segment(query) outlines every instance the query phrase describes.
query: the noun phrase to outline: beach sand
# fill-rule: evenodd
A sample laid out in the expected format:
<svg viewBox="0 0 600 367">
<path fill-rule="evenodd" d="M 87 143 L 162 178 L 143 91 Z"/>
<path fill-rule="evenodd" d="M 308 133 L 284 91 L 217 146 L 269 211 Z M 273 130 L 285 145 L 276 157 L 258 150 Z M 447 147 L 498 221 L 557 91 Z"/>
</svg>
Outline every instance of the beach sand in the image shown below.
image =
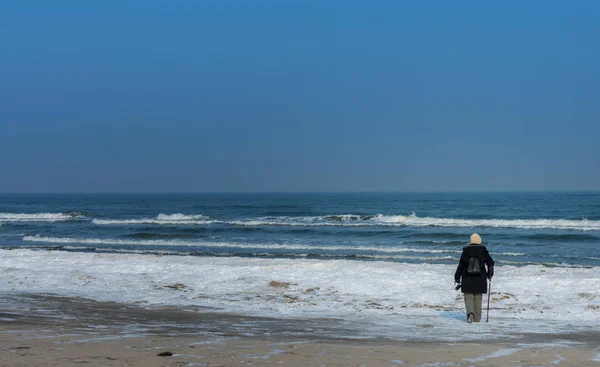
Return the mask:
<svg viewBox="0 0 600 367">
<path fill-rule="evenodd" d="M 599 336 L 595 334 L 533 335 L 523 336 L 514 340 L 495 340 L 478 343 L 451 343 L 424 341 L 367 340 L 348 337 L 343 323 L 335 320 L 287 320 L 249 317 L 210 312 L 200 309 L 151 308 L 45 295 L 6 296 L 0 308 L 0 366 L 263 366 L 550 366 L 600 366 Z M 157 356 L 168 351 L 173 356 Z"/>
</svg>

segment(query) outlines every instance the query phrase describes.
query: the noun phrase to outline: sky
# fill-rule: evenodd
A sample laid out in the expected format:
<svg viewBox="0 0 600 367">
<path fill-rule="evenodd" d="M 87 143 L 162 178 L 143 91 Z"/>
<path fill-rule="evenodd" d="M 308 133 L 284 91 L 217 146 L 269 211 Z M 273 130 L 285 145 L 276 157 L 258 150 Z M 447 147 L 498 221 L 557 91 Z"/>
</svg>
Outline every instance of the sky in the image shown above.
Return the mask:
<svg viewBox="0 0 600 367">
<path fill-rule="evenodd" d="M 0 192 L 192 192 L 433 191 L 600 190 L 600 1 L 415 1 L 231 0 L 24 1 L 0 2 Z"/>
</svg>

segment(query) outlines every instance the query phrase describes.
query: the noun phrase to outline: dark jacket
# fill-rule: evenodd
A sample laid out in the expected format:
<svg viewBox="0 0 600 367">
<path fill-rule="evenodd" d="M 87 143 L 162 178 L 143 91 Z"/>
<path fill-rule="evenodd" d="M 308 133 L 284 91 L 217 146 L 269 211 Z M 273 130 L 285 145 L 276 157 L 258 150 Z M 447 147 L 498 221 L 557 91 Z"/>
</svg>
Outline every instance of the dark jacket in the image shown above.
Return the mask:
<svg viewBox="0 0 600 367">
<path fill-rule="evenodd" d="M 492 279 L 494 268 L 494 262 L 487 249 L 484 245 L 472 245 L 474 244 L 464 247 L 455 275 L 455 282 L 462 284 L 462 293 L 487 293 L 487 279 Z M 469 263 L 469 259 L 472 257 L 477 257 L 481 263 L 482 269 L 481 275 L 467 275 L 467 270 Z"/>
</svg>

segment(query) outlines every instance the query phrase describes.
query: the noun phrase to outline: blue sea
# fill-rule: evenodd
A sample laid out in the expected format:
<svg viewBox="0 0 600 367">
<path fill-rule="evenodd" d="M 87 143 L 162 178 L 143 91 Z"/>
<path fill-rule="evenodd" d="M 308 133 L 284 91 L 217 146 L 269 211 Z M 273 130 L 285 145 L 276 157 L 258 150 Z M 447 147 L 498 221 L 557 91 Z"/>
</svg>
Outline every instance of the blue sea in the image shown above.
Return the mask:
<svg viewBox="0 0 600 367">
<path fill-rule="evenodd" d="M 498 265 L 600 266 L 600 192 L 521 193 L 356 193 L 160 194 L 0 194 L 0 249 L 46 249 L 77 252 L 107 252 L 199 256 L 282 258 L 344 259 L 360 261 L 377 261 L 454 264 L 472 232 L 479 232 Z"/>
<path fill-rule="evenodd" d="M 487 338 L 513 338 L 531 334 L 594 333 L 600 318 L 600 192 L 566 192 L 562 193 L 463 193 L 181 194 L 33 194 L 0 196 L 0 297 L 10 310 L 30 306 L 6 302 L 32 295 L 54 295 L 153 307 L 172 306 L 239 315 L 342 322 L 336 332 L 343 337 L 451 340 L 481 340 Z M 479 233 L 496 262 L 491 296 L 492 320 L 473 329 L 465 321 L 463 298 L 453 283 L 458 258 L 473 232 Z"/>
</svg>

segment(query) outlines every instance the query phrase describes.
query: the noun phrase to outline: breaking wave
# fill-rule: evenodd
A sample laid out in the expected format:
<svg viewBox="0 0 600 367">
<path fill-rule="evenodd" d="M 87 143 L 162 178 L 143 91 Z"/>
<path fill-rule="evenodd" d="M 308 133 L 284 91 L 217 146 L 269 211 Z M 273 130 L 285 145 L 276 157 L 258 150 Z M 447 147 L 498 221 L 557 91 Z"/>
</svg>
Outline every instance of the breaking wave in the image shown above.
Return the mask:
<svg viewBox="0 0 600 367">
<path fill-rule="evenodd" d="M 312 217 L 268 217 L 249 220 L 241 220 L 228 222 L 235 225 L 258 226 L 270 225 L 277 226 L 376 226 L 438 227 L 481 227 L 504 228 L 537 229 L 556 229 L 590 231 L 600 231 L 600 221 L 583 219 L 579 220 L 553 219 L 463 219 L 447 218 L 419 217 L 414 213 L 406 216 L 400 215 L 386 215 L 380 214 L 371 216 L 359 215 L 318 216 Z"/>
<path fill-rule="evenodd" d="M 215 221 L 203 215 L 186 215 L 179 213 L 174 214 L 160 214 L 153 218 L 129 219 L 92 219 L 93 224 L 104 225 L 143 224 L 153 224 L 176 225 L 198 225 L 215 223 Z"/>
<path fill-rule="evenodd" d="M 199 247 L 224 248 L 236 248 L 258 250 L 291 250 L 310 251 L 355 251 L 385 253 L 408 253 L 460 254 L 463 250 L 443 249 L 435 249 L 387 246 L 362 246 L 318 245 L 290 244 L 240 243 L 197 241 L 167 240 L 140 240 L 89 238 L 53 237 L 36 236 L 24 236 L 22 241 L 67 244 L 119 245 L 138 246 L 175 246 L 188 247 L 192 246 Z"/>
<path fill-rule="evenodd" d="M 314 245 L 290 243 L 284 244 L 254 243 L 241 243 L 185 240 L 147 239 L 143 240 L 133 239 L 74 238 L 70 237 L 47 237 L 37 235 L 23 237 L 23 241 L 42 243 L 49 243 L 65 245 L 80 245 L 85 244 L 103 246 L 115 246 L 153 247 L 150 251 L 154 252 L 161 248 L 170 248 L 175 247 L 186 248 L 185 251 L 174 252 L 182 255 L 190 252 L 206 254 L 223 254 L 222 250 L 232 251 L 229 254 L 236 255 L 235 249 L 247 251 L 252 251 L 253 255 L 270 256 L 286 256 L 291 255 L 290 251 L 301 252 L 292 254 L 296 256 L 345 257 L 382 259 L 401 259 L 412 254 L 445 256 L 446 259 L 457 259 L 459 254 L 462 253 L 462 248 L 448 249 L 401 246 L 381 246 L 375 245 L 371 246 L 339 245 Z M 496 254 L 511 257 L 524 257 L 524 253 L 507 252 Z"/>
<path fill-rule="evenodd" d="M 4 213 L 0 213 L 0 222 L 56 222 L 63 221 L 78 220 L 86 218 L 81 212 L 71 212 L 69 213 Z"/>
<path fill-rule="evenodd" d="M 476 228 L 480 227 L 499 228 L 534 229 L 552 229 L 590 231 L 600 231 L 600 220 L 539 219 L 470 219 L 419 217 L 413 213 L 409 215 L 357 215 L 353 214 L 297 217 L 293 216 L 285 216 L 263 217 L 234 220 L 217 220 L 201 215 L 167 214 L 160 214 L 153 218 L 129 219 L 92 219 L 93 223 L 99 225 L 155 224 L 162 225 L 200 225 L 217 224 L 252 227 L 263 226 L 292 226 L 299 227 L 322 226 L 362 227 L 366 226 L 399 227 L 463 227 Z"/>
<path fill-rule="evenodd" d="M 178 214 L 160 214 L 153 218 L 125 219 L 93 219 L 92 223 L 100 225 L 146 224 L 171 225 L 199 225 L 218 224 L 249 227 L 272 226 L 283 226 L 300 227 L 323 226 L 360 227 L 370 226 L 393 227 L 466 227 L 475 228 L 480 227 L 530 229 L 554 229 L 588 231 L 600 231 L 600 220 L 544 219 L 470 219 L 448 218 L 420 217 L 413 213 L 409 215 L 389 215 L 379 214 L 373 215 L 351 214 L 298 217 L 292 216 L 281 216 L 263 217 L 232 220 L 216 220 L 203 215 L 189 215 L 177 213 Z M 73 218 L 73 213 L 63 214 L 40 213 L 35 215 L 40 220 L 44 220 L 42 215 L 48 215 L 48 220 L 64 220 Z M 3 218 L 0 214 L 0 222 Z"/>
</svg>

